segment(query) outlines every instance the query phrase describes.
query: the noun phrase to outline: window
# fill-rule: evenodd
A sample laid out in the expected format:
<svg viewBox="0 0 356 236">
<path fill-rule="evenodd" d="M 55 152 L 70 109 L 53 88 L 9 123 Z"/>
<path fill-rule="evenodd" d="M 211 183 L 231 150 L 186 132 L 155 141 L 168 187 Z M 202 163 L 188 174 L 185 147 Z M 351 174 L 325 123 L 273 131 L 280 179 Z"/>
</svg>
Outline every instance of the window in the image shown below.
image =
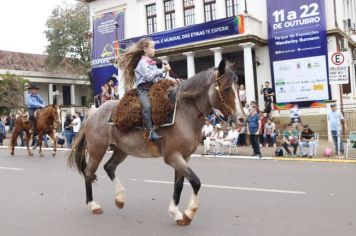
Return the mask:
<svg viewBox="0 0 356 236">
<path fill-rule="evenodd" d="M 215 7 L 216 3 L 216 0 L 204 0 L 204 8 L 205 18 L 205 22 L 211 21 L 216 19 L 216 15 L 215 11 L 216 11 Z"/>
<path fill-rule="evenodd" d="M 156 8 L 156 4 L 150 4 L 152 5 L 147 5 L 146 7 L 147 25 L 147 30 L 148 34 L 151 34 L 157 32 L 157 21 Z"/>
<path fill-rule="evenodd" d="M 63 105 L 69 106 L 70 104 L 71 106 L 71 97 L 70 86 L 63 86 L 62 90 L 63 92 Z"/>
<path fill-rule="evenodd" d="M 184 14 L 184 22 L 185 26 L 192 25 L 195 23 L 195 19 L 194 8 L 195 10 L 194 0 L 183 0 Z"/>
<path fill-rule="evenodd" d="M 228 17 L 237 16 L 238 14 L 238 9 L 239 5 L 238 4 L 238 0 L 226 0 L 226 16 Z"/>
<path fill-rule="evenodd" d="M 164 4 L 165 22 L 165 26 L 166 30 L 174 29 L 175 27 L 175 13 L 174 4 L 174 0 L 166 0 L 165 2 L 164 0 Z"/>
</svg>

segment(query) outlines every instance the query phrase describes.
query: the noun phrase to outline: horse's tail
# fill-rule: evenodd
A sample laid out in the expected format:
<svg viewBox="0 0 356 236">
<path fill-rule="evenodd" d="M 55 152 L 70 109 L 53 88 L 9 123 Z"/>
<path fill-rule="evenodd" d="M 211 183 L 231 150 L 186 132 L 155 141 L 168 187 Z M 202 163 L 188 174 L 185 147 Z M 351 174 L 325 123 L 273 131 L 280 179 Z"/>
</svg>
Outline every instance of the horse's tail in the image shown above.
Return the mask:
<svg viewBox="0 0 356 236">
<path fill-rule="evenodd" d="M 72 168 L 76 167 L 80 174 L 86 175 L 85 174 L 85 169 L 87 165 L 85 152 L 86 154 L 86 147 L 85 128 L 85 123 L 81 128 L 74 140 L 73 144 L 68 157 L 68 166 Z"/>
</svg>

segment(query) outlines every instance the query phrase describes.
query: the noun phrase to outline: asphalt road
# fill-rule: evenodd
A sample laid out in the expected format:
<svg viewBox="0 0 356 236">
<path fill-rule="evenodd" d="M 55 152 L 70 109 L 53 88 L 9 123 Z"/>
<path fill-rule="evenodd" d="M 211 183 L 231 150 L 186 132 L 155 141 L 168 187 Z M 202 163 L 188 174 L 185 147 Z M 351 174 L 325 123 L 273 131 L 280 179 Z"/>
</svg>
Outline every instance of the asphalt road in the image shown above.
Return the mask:
<svg viewBox="0 0 356 236">
<path fill-rule="evenodd" d="M 114 187 L 100 165 L 98 172 L 98 181 L 94 186 L 94 199 L 100 203 L 104 211 L 103 215 L 92 215 L 85 203 L 85 190 L 83 178 L 76 172 L 66 166 L 66 152 L 57 152 L 57 157 L 52 158 L 49 151 L 45 151 L 45 158 L 40 158 L 36 151 L 36 156 L 28 158 L 23 150 L 16 150 L 16 157 L 10 157 L 7 149 L 0 149 L 0 236 L 33 236 L 49 235 L 53 236 L 130 235 L 202 235 L 206 236 L 229 235 L 313 235 L 356 236 L 356 165 L 345 163 L 325 163 L 261 160 L 253 160 L 192 158 L 191 166 L 203 183 L 200 193 L 200 207 L 196 216 L 191 225 L 184 227 L 178 226 L 168 213 L 168 207 L 173 191 L 173 170 L 160 159 L 139 159 L 130 157 L 118 167 L 117 173 L 126 190 L 126 198 L 124 210 L 117 209 L 114 203 Z M 192 191 L 190 185 L 185 185 L 180 206 L 183 212 Z"/>
</svg>

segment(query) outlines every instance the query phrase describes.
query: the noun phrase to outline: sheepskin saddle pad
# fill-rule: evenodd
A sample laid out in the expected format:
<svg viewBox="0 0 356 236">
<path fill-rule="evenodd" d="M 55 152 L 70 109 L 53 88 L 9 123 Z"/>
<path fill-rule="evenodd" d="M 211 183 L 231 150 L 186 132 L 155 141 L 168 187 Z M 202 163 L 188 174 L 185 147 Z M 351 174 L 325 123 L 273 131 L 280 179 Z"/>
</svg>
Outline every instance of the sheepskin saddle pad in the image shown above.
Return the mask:
<svg viewBox="0 0 356 236">
<path fill-rule="evenodd" d="M 176 96 L 177 84 L 172 81 L 168 80 L 163 80 L 156 83 L 154 83 L 150 89 L 149 95 L 151 100 L 151 114 L 152 120 L 154 125 L 159 126 L 169 126 L 165 124 L 173 124 L 175 115 L 174 114 L 176 102 Z M 120 100 L 118 104 L 113 110 L 112 118 L 115 126 L 119 129 L 123 131 L 128 131 L 134 128 L 139 127 L 143 127 L 142 106 L 140 101 L 137 95 L 136 89 L 132 89 L 125 93 L 124 97 Z"/>
</svg>

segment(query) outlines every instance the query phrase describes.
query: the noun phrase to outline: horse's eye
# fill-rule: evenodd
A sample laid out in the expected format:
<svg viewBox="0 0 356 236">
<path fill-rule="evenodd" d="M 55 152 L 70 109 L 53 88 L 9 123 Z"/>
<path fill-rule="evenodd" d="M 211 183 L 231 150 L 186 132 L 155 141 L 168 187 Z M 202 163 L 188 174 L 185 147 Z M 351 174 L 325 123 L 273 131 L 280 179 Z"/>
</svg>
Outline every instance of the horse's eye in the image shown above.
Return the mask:
<svg viewBox="0 0 356 236">
<path fill-rule="evenodd" d="M 225 87 L 224 92 L 228 92 L 231 91 L 231 88 L 226 88 Z"/>
</svg>

